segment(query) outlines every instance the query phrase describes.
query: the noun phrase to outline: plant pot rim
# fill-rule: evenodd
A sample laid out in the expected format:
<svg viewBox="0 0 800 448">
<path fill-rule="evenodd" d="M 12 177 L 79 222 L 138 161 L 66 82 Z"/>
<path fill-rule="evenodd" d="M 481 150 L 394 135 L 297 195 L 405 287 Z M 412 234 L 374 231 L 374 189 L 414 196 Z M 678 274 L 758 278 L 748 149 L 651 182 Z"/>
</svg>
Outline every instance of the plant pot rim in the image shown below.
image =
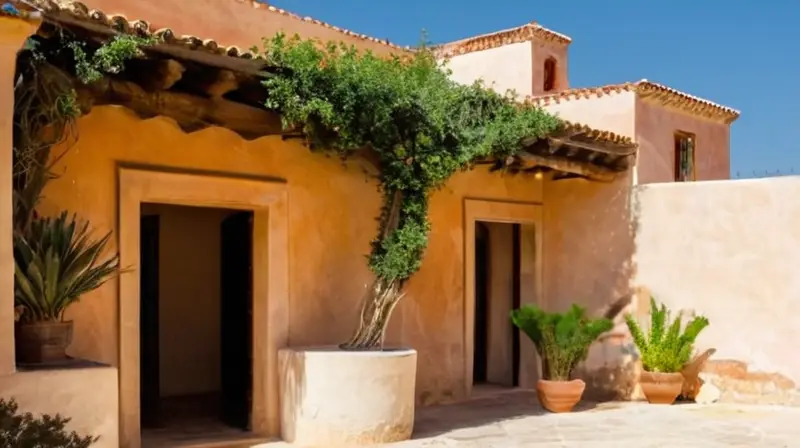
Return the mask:
<svg viewBox="0 0 800 448">
<path fill-rule="evenodd" d="M 310 346 L 288 347 L 280 349 L 280 351 L 288 351 L 313 353 L 317 356 L 341 356 L 364 357 L 384 357 L 388 358 L 410 356 L 418 354 L 415 349 L 404 347 L 385 347 L 376 349 L 354 350 L 349 350 L 343 349 L 337 346 L 329 346 Z"/>
<path fill-rule="evenodd" d="M 586 384 L 584 383 L 586 382 L 579 378 L 574 378 L 576 379 L 564 380 L 557 380 L 539 379 L 538 382 L 547 383 L 573 383 L 577 382 Z"/>
<path fill-rule="evenodd" d="M 35 326 L 64 326 L 73 324 L 73 320 L 59 321 L 45 321 L 23 322 L 17 322 L 17 325 L 22 326 L 34 327 Z"/>
</svg>

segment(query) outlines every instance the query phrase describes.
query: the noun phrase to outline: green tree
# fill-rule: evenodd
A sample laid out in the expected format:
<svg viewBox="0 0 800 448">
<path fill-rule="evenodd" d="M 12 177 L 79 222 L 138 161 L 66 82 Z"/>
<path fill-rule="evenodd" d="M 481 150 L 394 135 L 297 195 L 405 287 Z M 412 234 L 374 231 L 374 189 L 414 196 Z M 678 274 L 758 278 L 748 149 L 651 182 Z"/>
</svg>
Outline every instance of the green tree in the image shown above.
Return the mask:
<svg viewBox="0 0 800 448">
<path fill-rule="evenodd" d="M 369 265 L 375 276 L 374 284 L 364 299 L 358 327 L 351 339 L 341 346 L 346 349 L 374 349 L 382 346 L 386 326 L 393 310 L 402 296 L 403 285 L 421 266 L 430 228 L 427 211 L 430 194 L 443 185 L 456 171 L 469 169 L 476 160 L 491 157 L 502 160 L 522 150 L 522 139 L 542 138 L 557 130 L 563 124 L 560 120 L 538 108 L 517 103 L 510 94 L 501 95 L 479 84 L 460 85 L 452 81 L 447 70 L 429 49 L 424 47 L 405 55 L 384 58 L 339 43 L 323 47 L 311 41 L 279 35 L 265 41 L 264 55 L 272 71 L 264 82 L 268 95 L 266 107 L 281 113 L 285 129 L 301 130 L 311 147 L 334 152 L 344 158 L 366 148 L 375 155 L 380 172 L 380 188 L 384 198 L 379 232 L 372 244 Z"/>
</svg>

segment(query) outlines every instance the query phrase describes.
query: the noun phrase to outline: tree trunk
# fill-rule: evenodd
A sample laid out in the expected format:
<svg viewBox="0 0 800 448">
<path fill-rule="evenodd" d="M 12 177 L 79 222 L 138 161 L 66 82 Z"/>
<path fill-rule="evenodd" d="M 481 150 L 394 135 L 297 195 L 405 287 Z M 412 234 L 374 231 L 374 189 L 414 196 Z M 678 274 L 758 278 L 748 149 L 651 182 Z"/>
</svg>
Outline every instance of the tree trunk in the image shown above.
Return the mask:
<svg viewBox="0 0 800 448">
<path fill-rule="evenodd" d="M 357 331 L 350 340 L 340 345 L 343 350 L 371 350 L 383 348 L 385 333 L 391 315 L 396 305 L 403 295 L 400 290 L 402 285 L 397 281 L 388 281 L 377 279 L 371 289 L 365 296 L 362 305 Z"/>
<path fill-rule="evenodd" d="M 364 297 L 361 308 L 360 318 L 356 332 L 349 341 L 340 344 L 340 348 L 347 350 L 367 350 L 382 349 L 384 341 L 386 328 L 394 308 L 403 295 L 401 291 L 403 282 L 397 279 L 390 280 L 378 278 Z M 379 237 L 382 240 L 386 238 L 399 227 L 400 217 L 400 211 L 403 199 L 403 195 L 400 190 L 396 190 L 389 195 L 388 211 L 383 215 L 382 231 Z"/>
</svg>

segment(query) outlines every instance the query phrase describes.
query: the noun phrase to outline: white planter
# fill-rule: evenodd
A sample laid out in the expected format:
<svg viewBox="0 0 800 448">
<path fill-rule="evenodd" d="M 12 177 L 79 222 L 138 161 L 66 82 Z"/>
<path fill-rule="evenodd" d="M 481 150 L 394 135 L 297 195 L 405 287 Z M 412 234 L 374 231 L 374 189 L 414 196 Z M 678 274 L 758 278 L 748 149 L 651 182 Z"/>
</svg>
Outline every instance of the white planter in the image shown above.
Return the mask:
<svg viewBox="0 0 800 448">
<path fill-rule="evenodd" d="M 313 446 L 364 445 L 409 440 L 413 430 L 415 405 L 415 387 L 417 354 L 415 350 L 403 349 L 380 351 L 344 351 L 337 348 L 325 347 L 321 348 L 287 348 L 279 351 L 279 374 L 281 401 L 281 434 L 283 440 L 301 446 Z"/>
</svg>

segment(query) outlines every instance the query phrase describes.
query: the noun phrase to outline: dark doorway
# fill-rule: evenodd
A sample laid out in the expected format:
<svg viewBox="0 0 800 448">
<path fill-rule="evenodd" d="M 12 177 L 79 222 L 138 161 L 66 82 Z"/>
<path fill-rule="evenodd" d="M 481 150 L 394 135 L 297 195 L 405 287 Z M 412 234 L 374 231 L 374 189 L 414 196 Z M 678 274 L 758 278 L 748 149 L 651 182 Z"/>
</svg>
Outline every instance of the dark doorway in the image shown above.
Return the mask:
<svg viewBox="0 0 800 448">
<path fill-rule="evenodd" d="M 487 379 L 487 361 L 488 325 L 487 317 L 489 264 L 488 240 L 489 234 L 487 225 L 476 221 L 475 236 L 475 313 L 473 377 L 473 384 L 485 383 Z"/>
<path fill-rule="evenodd" d="M 252 374 L 252 236 L 253 213 L 221 209 L 158 204 L 142 204 L 140 259 L 140 405 L 143 446 L 177 446 L 199 437 L 205 441 L 224 442 L 250 437 Z"/>
<path fill-rule="evenodd" d="M 252 396 L 252 230 L 253 214 L 249 212 L 240 212 L 227 217 L 221 224 L 221 322 L 221 385 L 222 393 L 221 420 L 231 426 L 247 430 L 250 425 L 250 416 Z"/>
<path fill-rule="evenodd" d="M 473 385 L 489 384 L 501 387 L 515 387 L 519 385 L 520 354 L 520 335 L 510 320 L 510 311 L 520 306 L 520 228 L 519 224 L 475 222 L 475 280 L 473 378 Z"/>
<path fill-rule="evenodd" d="M 140 375 L 141 424 L 143 428 L 158 427 L 159 417 L 160 385 L 159 346 L 159 236 L 160 220 L 158 215 L 141 216 L 140 225 L 140 341 Z"/>
</svg>

